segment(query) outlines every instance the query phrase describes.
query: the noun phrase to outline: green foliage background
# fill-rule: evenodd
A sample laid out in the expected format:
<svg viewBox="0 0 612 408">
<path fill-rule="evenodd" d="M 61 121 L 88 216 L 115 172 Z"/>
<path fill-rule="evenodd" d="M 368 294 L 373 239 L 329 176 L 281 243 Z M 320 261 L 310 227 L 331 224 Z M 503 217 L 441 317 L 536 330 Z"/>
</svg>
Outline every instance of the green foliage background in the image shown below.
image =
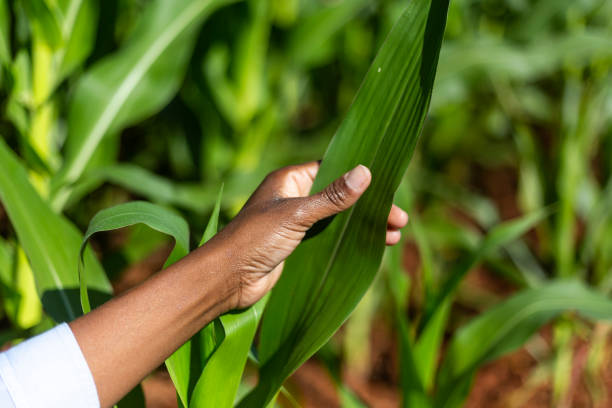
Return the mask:
<svg viewBox="0 0 612 408">
<path fill-rule="evenodd" d="M 4 211 L 0 212 L 0 275 L 3 318 L 0 335 L 6 342 L 28 337 L 72 316 L 59 314 L 42 295 L 51 283 L 35 279 L 36 270 L 48 268 L 76 295 L 69 308 L 78 310 L 78 238 L 98 211 L 131 200 L 145 200 L 174 209 L 186 218 L 194 237 L 201 236 L 223 183 L 220 223 L 229 221 L 267 172 L 283 165 L 320 158 L 344 117 L 380 45 L 405 8 L 407 0 L 0 0 L 0 177 L 7 185 L 18 176 L 21 191 L 1 190 Z M 368 374 L 370 349 L 368 334 L 374 320 L 381 319 L 399 340 L 402 367 L 396 381 L 406 404 L 461 405 L 477 366 L 525 343 L 541 325 L 553 318 L 555 352 L 547 366 L 555 401 L 563 401 L 569 386 L 574 337 L 580 332 L 592 339 L 596 327 L 556 306 L 536 312 L 515 338 L 469 353 L 469 340 L 504 328 L 487 326 L 492 316 L 509 315 L 541 298 L 593 299 L 603 305 L 612 288 L 612 130 L 612 2 L 604 0 L 452 0 L 429 115 L 416 155 L 395 199 L 411 213 L 411 224 L 402 242 L 417 249 L 420 261 L 409 271 L 404 271 L 403 246 L 387 252 L 383 271 L 339 336 L 335 337 L 318 355 L 338 380 L 338 367 Z M 168 241 L 161 234 L 137 226 L 120 236 L 119 245 L 105 234 L 95 242 L 101 264 L 87 250 L 89 273 L 100 302 L 109 295 L 110 285 L 127 266 L 139 262 Z M 502 299 L 462 284 L 464 276 L 479 263 L 511 290 L 524 291 L 510 302 L 489 310 Z M 460 327 L 445 359 L 438 375 L 438 359 L 443 337 L 451 337 Z M 55 238 L 58 247 L 49 261 L 37 240 Z M 577 301 L 565 307 L 583 311 L 587 317 L 609 318 Z M 345 386 L 336 384 L 345 404 L 357 403 Z M 464 326 L 474 316 L 460 312 L 466 307 L 486 314 Z M 596 380 L 598 365 L 588 374 Z M 536 224 L 531 234 L 518 238 Z M 56 233 L 64 230 L 65 243 Z"/>
</svg>

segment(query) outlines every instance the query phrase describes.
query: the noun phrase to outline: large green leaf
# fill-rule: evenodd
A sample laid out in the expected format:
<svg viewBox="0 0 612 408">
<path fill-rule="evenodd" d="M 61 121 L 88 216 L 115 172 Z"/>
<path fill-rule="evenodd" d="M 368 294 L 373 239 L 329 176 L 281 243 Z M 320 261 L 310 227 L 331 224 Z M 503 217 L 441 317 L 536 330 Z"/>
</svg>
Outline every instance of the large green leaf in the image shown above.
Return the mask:
<svg viewBox="0 0 612 408">
<path fill-rule="evenodd" d="M 24 250 L 32 267 L 38 292 L 47 313 L 57 322 L 73 320 L 81 314 L 78 300 L 79 286 L 77 272 L 79 259 L 75 256 L 81 243 L 81 234 L 68 220 L 52 211 L 48 205 L 41 198 L 30 183 L 26 171 L 4 142 L 0 139 L 0 162 L 2 166 L 0 173 L 0 198 L 16 231 L 20 244 Z M 88 249 L 84 254 L 87 264 L 88 286 L 97 296 L 100 302 L 108 297 L 112 290 L 104 272 L 92 252 Z"/>
<path fill-rule="evenodd" d="M 199 28 L 207 16 L 220 6 L 234 0 L 156 0 L 149 4 L 128 42 L 116 53 L 102 60 L 86 73 L 79 83 L 72 99 L 68 122 L 67 156 L 64 166 L 54 181 L 54 208 L 59 209 L 65 204 L 69 194 L 67 185 L 77 181 L 103 138 L 106 134 L 116 132 L 128 125 L 139 121 L 163 107 L 175 93 L 181 83 Z"/>
<path fill-rule="evenodd" d="M 585 317 L 596 320 L 612 320 L 612 300 L 601 294 L 593 291 L 577 281 L 558 281 L 539 288 L 526 290 L 494 307 L 472 321 L 458 331 L 451 342 L 441 368 L 436 398 L 436 407 L 459 407 L 467 395 L 470 379 L 481 364 L 496 358 L 521 346 L 542 326 L 554 317 L 565 311 L 576 311 Z"/>
<path fill-rule="evenodd" d="M 241 406 L 265 406 L 274 396 L 285 379 L 330 338 L 354 308 L 371 283 L 378 269 L 384 249 L 386 222 L 393 197 L 414 150 L 429 104 L 448 7 L 448 0 L 413 0 L 390 34 L 372 65 L 346 118 L 329 146 L 312 189 L 315 193 L 359 163 L 369 166 L 373 176 L 371 186 L 353 208 L 335 217 L 319 235 L 302 243 L 287 261 L 284 273 L 272 294 L 264 318 L 260 341 L 260 379 L 256 389 L 241 402 Z"/>
</svg>

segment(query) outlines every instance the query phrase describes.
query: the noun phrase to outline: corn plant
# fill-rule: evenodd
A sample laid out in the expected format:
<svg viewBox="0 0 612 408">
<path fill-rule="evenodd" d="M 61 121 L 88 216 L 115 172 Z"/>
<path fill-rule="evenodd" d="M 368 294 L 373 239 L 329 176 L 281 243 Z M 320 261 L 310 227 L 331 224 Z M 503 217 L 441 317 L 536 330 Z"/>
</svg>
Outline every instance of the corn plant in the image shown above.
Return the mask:
<svg viewBox="0 0 612 408">
<path fill-rule="evenodd" d="M 14 327 L 2 339 L 21 339 L 77 316 L 112 296 L 108 275 L 86 243 L 93 234 L 142 223 L 151 229 L 140 249 L 135 238 L 122 252 L 130 264 L 168 236 L 176 243 L 165 265 L 180 259 L 191 249 L 191 231 L 200 231 L 212 210 L 201 244 L 211 237 L 223 221 L 236 212 L 266 171 L 286 163 L 321 157 L 333 131 L 313 193 L 359 162 L 373 170 L 373 184 L 354 209 L 331 220 L 293 254 L 275 291 L 252 308 L 219 317 L 169 358 L 166 364 L 182 407 L 264 406 L 275 399 L 287 377 L 322 347 L 349 316 L 374 279 L 383 255 L 384 220 L 396 190 L 411 189 L 412 233 L 422 256 L 423 305 L 412 320 L 405 315 L 410 283 L 401 269 L 401 248 L 392 249 L 384 266 L 389 286 L 378 285 L 379 299 L 391 298 L 401 351 L 401 384 L 404 406 L 461 406 L 478 366 L 520 346 L 545 323 L 572 310 L 590 319 L 610 319 L 610 303 L 602 293 L 609 293 L 609 160 L 603 160 L 602 177 L 588 167 L 598 149 L 608 152 L 610 38 L 605 16 L 611 16 L 609 2 L 542 1 L 528 7 L 526 2 L 452 2 L 435 87 L 434 82 L 449 0 L 347 0 L 332 2 L 285 0 L 117 0 L 101 2 L 90 0 L 0 0 L 0 87 L 3 99 L 0 126 L 0 200 L 15 232 L 0 230 L 0 283 L 4 312 Z M 483 262 L 520 288 L 522 292 L 486 311 L 453 334 L 446 354 L 441 349 L 457 288 L 470 269 Z M 509 156 L 518 159 L 521 217 L 505 222 L 490 201 L 456 187 L 463 182 L 456 163 L 507 163 Z M 439 204 L 458 206 L 488 233 L 484 234 L 446 222 L 438 211 Z M 572 348 L 560 323 L 555 391 L 561 396 Z M 429 108 L 433 88 L 432 112 L 418 158 L 407 178 L 402 180 Z M 543 125 L 563 135 L 550 158 L 536 135 Z M 513 11 L 507 28 L 484 11 L 490 4 Z M 456 264 L 441 263 L 434 255 L 447 247 L 461 254 Z M 559 109 L 544 85 L 552 77 L 562 90 Z M 257 367 L 260 378 L 254 387 L 243 380 L 245 364 Z M 535 248 L 519 236 L 534 226 L 542 247 Z M 143 406 L 142 392 L 137 389 L 119 406 Z M 337 386 L 346 405 L 359 403 L 344 385 Z M 586 234 L 577 241 L 574 233 L 584 222 Z M 487 136 L 491 132 L 505 143 L 501 148 Z M 334 64 L 341 66 L 341 82 L 334 79 Z M 335 92 L 332 104 L 319 95 Z M 489 84 L 492 95 L 482 93 L 483 82 Z"/>
</svg>

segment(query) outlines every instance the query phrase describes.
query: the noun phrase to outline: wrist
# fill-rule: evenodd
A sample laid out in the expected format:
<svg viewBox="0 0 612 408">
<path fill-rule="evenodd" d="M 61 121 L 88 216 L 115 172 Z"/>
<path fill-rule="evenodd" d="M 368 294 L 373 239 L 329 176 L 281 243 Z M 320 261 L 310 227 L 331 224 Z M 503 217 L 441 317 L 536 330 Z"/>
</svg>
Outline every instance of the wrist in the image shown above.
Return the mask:
<svg viewBox="0 0 612 408">
<path fill-rule="evenodd" d="M 228 247 L 223 239 L 213 239 L 208 242 L 191 253 L 189 257 L 193 257 L 196 265 L 195 268 L 200 287 L 204 289 L 205 295 L 208 299 L 207 303 L 212 304 L 210 312 L 214 314 L 213 319 L 229 311 L 236 309 L 240 298 L 240 273 L 236 263 L 237 255 L 233 249 Z"/>
</svg>

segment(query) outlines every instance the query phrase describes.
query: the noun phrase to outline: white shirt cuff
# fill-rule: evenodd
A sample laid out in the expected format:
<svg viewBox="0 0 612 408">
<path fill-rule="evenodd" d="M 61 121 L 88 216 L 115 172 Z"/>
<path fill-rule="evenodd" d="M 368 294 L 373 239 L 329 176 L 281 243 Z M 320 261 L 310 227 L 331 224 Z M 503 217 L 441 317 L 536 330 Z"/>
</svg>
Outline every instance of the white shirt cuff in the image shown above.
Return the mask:
<svg viewBox="0 0 612 408">
<path fill-rule="evenodd" d="M 0 379 L 3 383 L 16 408 L 96 408 L 100 407 L 97 391 L 92 375 L 80 348 L 68 324 L 64 323 L 55 328 L 28 340 L 0 354 Z"/>
</svg>

